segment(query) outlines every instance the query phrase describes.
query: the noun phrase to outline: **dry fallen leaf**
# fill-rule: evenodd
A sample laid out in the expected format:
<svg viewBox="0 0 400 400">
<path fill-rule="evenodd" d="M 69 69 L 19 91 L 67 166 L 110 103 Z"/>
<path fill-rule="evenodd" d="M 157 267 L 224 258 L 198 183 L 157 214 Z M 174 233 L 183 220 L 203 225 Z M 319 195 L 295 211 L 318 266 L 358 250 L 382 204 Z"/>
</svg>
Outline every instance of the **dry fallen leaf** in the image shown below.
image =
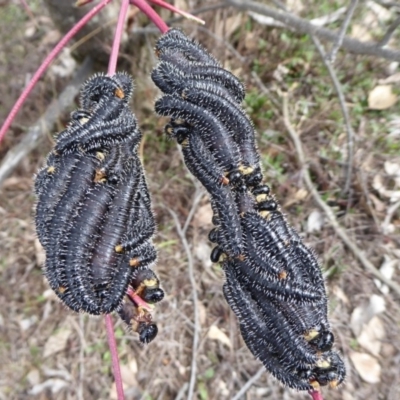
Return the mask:
<svg viewBox="0 0 400 400">
<path fill-rule="evenodd" d="M 324 222 L 324 215 L 318 210 L 313 210 L 310 214 L 307 220 L 307 232 L 311 233 L 314 232 L 320 232 Z"/>
<path fill-rule="evenodd" d="M 33 386 L 33 387 L 29 392 L 30 395 L 35 396 L 41 393 L 46 390 L 51 390 L 51 393 L 55 394 L 57 393 L 64 388 L 70 385 L 71 384 L 61 379 L 49 379 L 44 382 Z"/>
<path fill-rule="evenodd" d="M 66 348 L 68 340 L 72 332 L 71 330 L 67 329 L 60 329 L 57 333 L 51 336 L 47 341 L 44 348 L 44 355 L 43 355 L 45 358 L 51 355 L 59 352 L 64 350 Z"/>
<path fill-rule="evenodd" d="M 198 260 L 202 262 L 203 267 L 208 268 L 212 267 L 212 262 L 210 258 L 210 253 L 211 255 L 212 248 L 209 243 L 208 243 L 203 240 L 201 240 L 195 245 L 194 250 L 194 254 Z"/>
<path fill-rule="evenodd" d="M 394 275 L 395 269 L 399 264 L 399 260 L 395 259 L 391 259 L 386 255 L 384 255 L 384 261 L 379 271 L 384 277 L 390 280 L 392 279 L 393 275 Z M 389 292 L 389 287 L 381 282 L 380 280 L 376 279 L 374 279 L 374 283 L 383 294 L 388 294 Z"/>
<path fill-rule="evenodd" d="M 212 226 L 212 222 L 211 222 L 213 215 L 211 205 L 208 201 L 207 203 L 199 207 L 193 218 L 193 220 L 192 225 L 196 227 L 202 227 L 206 229 Z"/>
<path fill-rule="evenodd" d="M 373 294 L 370 299 L 369 305 L 360 306 L 355 308 L 352 313 L 350 322 L 350 326 L 355 336 L 358 337 L 362 331 L 363 325 L 368 323 L 374 316 L 386 310 L 385 299 L 381 296 Z"/>
<path fill-rule="evenodd" d="M 397 97 L 392 91 L 392 87 L 389 85 L 378 85 L 369 93 L 368 98 L 368 108 L 375 110 L 383 110 L 389 108 L 394 105 L 397 101 Z"/>
<path fill-rule="evenodd" d="M 379 317 L 375 316 L 370 320 L 368 324 L 364 325 L 361 333 L 357 339 L 358 343 L 365 349 L 369 351 L 373 356 L 379 356 L 382 344 L 382 340 L 385 336 L 385 331 L 383 323 Z"/>
<path fill-rule="evenodd" d="M 365 353 L 352 352 L 350 355 L 350 358 L 353 363 L 356 370 L 360 376 L 364 381 L 372 384 L 380 382 L 381 368 L 380 364 L 378 363 L 377 359 Z"/>
<path fill-rule="evenodd" d="M 217 326 L 213 325 L 212 325 L 209 330 L 207 336 L 209 338 L 213 340 L 217 340 L 226 345 L 230 348 L 232 347 L 231 342 L 227 335 L 218 328 Z"/>
</svg>

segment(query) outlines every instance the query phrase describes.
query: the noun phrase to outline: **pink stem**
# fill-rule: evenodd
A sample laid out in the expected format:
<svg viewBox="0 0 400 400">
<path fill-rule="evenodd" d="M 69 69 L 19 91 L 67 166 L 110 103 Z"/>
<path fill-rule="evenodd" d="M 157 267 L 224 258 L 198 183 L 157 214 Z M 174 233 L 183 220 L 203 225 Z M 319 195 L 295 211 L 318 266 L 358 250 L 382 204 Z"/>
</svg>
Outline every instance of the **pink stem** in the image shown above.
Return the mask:
<svg viewBox="0 0 400 400">
<path fill-rule="evenodd" d="M 308 393 L 310 394 L 313 400 L 323 400 L 322 393 L 320 391 L 316 390 L 310 390 Z"/>
<path fill-rule="evenodd" d="M 205 24 L 205 22 L 201 19 L 192 15 L 191 14 L 181 10 L 170 4 L 165 2 L 162 0 L 148 0 L 149 2 L 162 7 L 173 12 L 181 15 L 186 18 L 197 22 L 201 24 Z"/>
<path fill-rule="evenodd" d="M 27 0 L 20 0 L 22 5 L 31 19 L 34 20 L 34 16 L 29 6 L 26 1 Z"/>
<path fill-rule="evenodd" d="M 139 296 L 135 293 L 131 287 L 128 287 L 127 291 L 126 293 L 129 297 L 136 305 L 145 309 L 148 311 L 153 311 L 153 308 L 155 308 L 146 302 Z"/>
<path fill-rule="evenodd" d="M 107 338 L 111 356 L 112 360 L 112 368 L 116 386 L 117 396 L 118 400 L 124 400 L 124 394 L 120 366 L 117 347 L 114 333 L 114 329 L 110 313 L 104 316 L 106 326 Z"/>
<path fill-rule="evenodd" d="M 166 33 L 169 29 L 169 28 L 159 15 L 147 4 L 145 0 L 130 0 L 131 4 L 136 6 L 137 7 L 155 24 L 162 34 Z"/>
<path fill-rule="evenodd" d="M 34 87 L 42 75 L 49 65 L 65 46 L 72 37 L 92 18 L 112 0 L 102 0 L 99 4 L 95 6 L 75 25 L 71 29 L 60 41 L 46 58 L 34 75 L 18 99 L 4 123 L 0 131 L 0 143 L 19 110 Z"/>
<path fill-rule="evenodd" d="M 112 49 L 109 61 L 108 70 L 108 75 L 115 75 L 119 51 L 123 30 L 129 4 L 129 0 L 122 0 L 122 2 L 119 14 L 116 28 L 113 42 Z"/>
</svg>

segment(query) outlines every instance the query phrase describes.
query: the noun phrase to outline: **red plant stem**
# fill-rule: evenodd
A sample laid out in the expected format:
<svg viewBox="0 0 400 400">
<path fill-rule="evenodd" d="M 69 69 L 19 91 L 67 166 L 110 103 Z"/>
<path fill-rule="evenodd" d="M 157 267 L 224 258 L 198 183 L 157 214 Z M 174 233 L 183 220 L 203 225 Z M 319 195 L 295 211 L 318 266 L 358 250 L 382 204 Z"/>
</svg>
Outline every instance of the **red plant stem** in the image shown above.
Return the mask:
<svg viewBox="0 0 400 400">
<path fill-rule="evenodd" d="M 155 24 L 162 34 L 166 33 L 169 29 L 169 28 L 159 15 L 147 4 L 145 0 L 130 0 L 131 4 L 136 6 L 137 7 Z"/>
<path fill-rule="evenodd" d="M 149 2 L 162 7 L 173 12 L 181 15 L 188 19 L 195 21 L 201 24 L 205 24 L 205 22 L 201 19 L 192 15 L 191 14 L 181 10 L 170 4 L 165 2 L 162 0 L 148 0 Z"/>
<path fill-rule="evenodd" d="M 150 312 L 154 310 L 153 309 L 154 307 L 146 302 L 139 296 L 135 293 L 131 287 L 128 287 L 127 291 L 126 293 L 129 297 L 137 306 L 142 308 L 145 309 Z"/>
<path fill-rule="evenodd" d="M 108 75 L 114 75 L 116 71 L 116 67 L 117 63 L 121 40 L 122 38 L 123 30 L 126 17 L 129 6 L 129 0 L 122 0 L 121 6 L 119 14 L 116 28 L 112 48 L 108 68 Z"/>
<path fill-rule="evenodd" d="M 103 0 L 95 6 L 75 25 L 71 29 L 60 41 L 54 48 L 46 58 L 36 72 L 18 99 L 5 121 L 0 131 L 0 142 L 1 142 L 13 120 L 24 102 L 40 78 L 49 65 L 65 46 L 72 37 L 91 19 L 107 5 L 107 4 L 113 0 Z"/>
<path fill-rule="evenodd" d="M 311 390 L 307 393 L 309 393 L 313 400 L 323 400 L 322 393 L 320 391 L 316 390 Z"/>
<path fill-rule="evenodd" d="M 120 366 L 117 347 L 114 333 L 114 329 L 112 321 L 110 314 L 106 314 L 104 317 L 106 327 L 107 339 L 110 351 L 112 362 L 112 366 L 115 382 L 118 400 L 124 400 L 124 394 Z"/>
</svg>

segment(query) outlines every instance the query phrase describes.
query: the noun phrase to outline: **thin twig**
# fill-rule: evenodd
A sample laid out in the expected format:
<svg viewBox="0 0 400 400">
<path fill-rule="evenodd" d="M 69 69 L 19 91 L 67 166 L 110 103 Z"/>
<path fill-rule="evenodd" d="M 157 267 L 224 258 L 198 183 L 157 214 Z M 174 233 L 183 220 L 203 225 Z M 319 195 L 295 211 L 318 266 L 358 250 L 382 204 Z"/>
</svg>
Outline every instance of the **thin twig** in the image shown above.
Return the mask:
<svg viewBox="0 0 400 400">
<path fill-rule="evenodd" d="M 298 32 L 317 36 L 319 38 L 334 42 L 338 41 L 338 34 L 332 30 L 317 26 L 304 19 L 287 12 L 273 8 L 257 2 L 244 0 L 226 0 L 229 4 L 241 10 L 251 11 L 274 18 L 274 19 L 283 23 L 288 27 Z M 394 50 L 383 48 L 377 42 L 362 42 L 345 36 L 342 43 L 342 47 L 355 54 L 370 55 L 396 61 L 400 61 L 400 50 Z"/>
<path fill-rule="evenodd" d="M 379 41 L 379 45 L 383 47 L 383 46 L 387 45 L 391 38 L 393 34 L 396 30 L 400 24 L 400 16 L 398 16 L 389 27 L 382 39 Z"/>
<path fill-rule="evenodd" d="M 339 33 L 337 41 L 334 44 L 329 55 L 326 56 L 326 60 L 331 63 L 335 63 L 336 56 L 338 51 L 342 45 L 345 36 L 351 19 L 354 13 L 355 9 L 358 4 L 358 0 L 351 0 L 351 2 L 346 12 L 346 16 Z"/>
<path fill-rule="evenodd" d="M 67 111 L 70 107 L 78 93 L 81 86 L 91 73 L 92 69 L 92 61 L 88 56 L 82 64 L 76 73 L 74 79 L 67 85 L 58 98 L 51 102 L 46 111 L 28 131 L 20 143 L 9 150 L 0 165 L 0 188 L 4 181 L 27 156 L 32 151 L 40 144 L 41 139 L 45 136 L 47 132 L 51 131 L 55 123 L 61 115 Z"/>
<path fill-rule="evenodd" d="M 326 58 L 324 50 L 318 38 L 313 35 L 312 39 L 328 71 L 339 99 L 339 103 L 341 108 L 345 123 L 347 135 L 347 167 L 345 185 L 343 193 L 348 194 L 351 184 L 353 171 L 354 145 L 354 139 L 355 135 L 352 127 L 350 118 L 342 88 L 334 68 L 330 62 Z"/>
<path fill-rule="evenodd" d="M 196 358 L 199 340 L 200 324 L 198 308 L 197 306 L 198 302 L 195 277 L 194 276 L 194 265 L 193 258 L 186 236 L 186 231 L 188 227 L 200 200 L 203 195 L 203 191 L 197 187 L 192 206 L 183 228 L 182 228 L 177 215 L 173 210 L 169 209 L 168 210 L 174 220 L 177 231 L 188 258 L 188 268 L 189 276 L 192 287 L 192 293 L 194 312 L 194 322 L 193 345 L 192 350 L 191 373 L 187 398 L 189 400 L 193 399 L 194 389 L 196 383 L 197 363 Z"/>
<path fill-rule="evenodd" d="M 261 367 L 242 387 L 239 391 L 232 399 L 233 400 L 240 400 L 242 396 L 246 395 L 245 394 L 251 387 L 266 371 L 267 370 L 263 367 Z"/>
<path fill-rule="evenodd" d="M 284 93 L 283 100 L 283 115 L 284 123 L 294 143 L 302 173 L 303 180 L 318 206 L 323 210 L 327 217 L 330 224 L 337 235 L 341 238 L 344 243 L 359 261 L 365 269 L 392 289 L 400 296 L 400 285 L 383 276 L 367 258 L 364 253 L 350 238 L 347 234 L 345 229 L 339 224 L 332 210 L 323 200 L 315 188 L 310 176 L 300 139 L 297 133 L 294 129 L 290 121 L 288 109 L 288 95 Z"/>
<path fill-rule="evenodd" d="M 390 207 L 388 208 L 387 213 L 385 217 L 384 221 L 382 225 L 382 230 L 385 234 L 389 233 L 389 225 L 392 218 L 394 214 L 400 206 L 400 201 L 398 202 L 397 202 Z"/>
</svg>

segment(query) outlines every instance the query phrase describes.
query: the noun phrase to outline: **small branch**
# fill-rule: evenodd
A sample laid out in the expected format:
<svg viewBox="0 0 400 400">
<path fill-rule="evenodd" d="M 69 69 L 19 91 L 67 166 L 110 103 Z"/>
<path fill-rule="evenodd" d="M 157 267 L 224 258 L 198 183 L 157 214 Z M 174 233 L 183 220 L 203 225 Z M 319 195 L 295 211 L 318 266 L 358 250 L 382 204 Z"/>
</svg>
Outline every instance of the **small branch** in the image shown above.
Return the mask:
<svg viewBox="0 0 400 400">
<path fill-rule="evenodd" d="M 341 85 L 337 77 L 335 70 L 330 62 L 328 61 L 323 48 L 320 42 L 317 37 L 313 36 L 312 35 L 312 39 L 330 75 L 331 79 L 333 83 L 339 99 L 339 103 L 341 108 L 345 123 L 347 135 L 347 168 L 345 184 L 344 188 L 343 193 L 348 193 L 350 189 L 352 179 L 353 167 L 354 139 L 355 136 L 354 131 L 351 125 L 351 122 Z"/>
<path fill-rule="evenodd" d="M 125 23 L 127 12 L 130 3 L 129 0 L 122 0 L 122 1 L 115 31 L 113 43 L 109 61 L 108 70 L 108 75 L 112 76 L 115 74 L 120 46 L 123 32 L 123 28 Z"/>
<path fill-rule="evenodd" d="M 106 314 L 104 317 L 106 327 L 107 339 L 109 347 L 112 360 L 112 367 L 113 373 L 115 380 L 117 395 L 118 400 L 124 400 L 124 394 L 119 360 L 117 347 L 114 333 L 114 329 L 111 316 L 110 314 Z"/>
<path fill-rule="evenodd" d="M 351 0 L 351 2 L 346 13 L 346 16 L 339 33 L 337 41 L 334 44 L 331 50 L 330 54 L 327 55 L 326 60 L 331 63 L 334 63 L 338 51 L 342 45 L 348 26 L 353 15 L 356 7 L 358 4 L 358 0 Z"/>
<path fill-rule="evenodd" d="M 189 400 L 193 398 L 196 381 L 197 365 L 196 358 L 199 340 L 200 325 L 198 308 L 197 306 L 198 300 L 196 287 L 196 283 L 194 275 L 193 258 L 186 236 L 186 231 L 190 223 L 199 202 L 203 194 L 202 190 L 198 188 L 195 194 L 193 204 L 190 211 L 183 228 L 181 226 L 177 215 L 173 210 L 169 209 L 168 210 L 174 220 L 178 234 L 184 247 L 188 260 L 188 268 L 189 276 L 192 288 L 192 293 L 194 312 L 194 328 L 192 352 L 191 373 L 187 398 Z"/>
<path fill-rule="evenodd" d="M 390 233 L 389 232 L 389 225 L 394 214 L 400 206 L 400 201 L 398 202 L 397 202 L 390 207 L 388 208 L 386 216 L 382 225 L 382 230 L 384 234 Z"/>
<path fill-rule="evenodd" d="M 379 45 L 383 47 L 383 46 L 387 45 L 391 38 L 393 34 L 396 30 L 400 24 L 400 16 L 398 16 L 395 20 L 389 27 L 387 31 L 383 37 L 379 42 Z"/>
<path fill-rule="evenodd" d="M 302 176 L 307 187 L 316 202 L 326 215 L 330 224 L 337 235 L 341 238 L 343 242 L 359 261 L 365 269 L 396 292 L 397 295 L 400 295 L 400 286 L 391 280 L 383 276 L 367 258 L 359 247 L 351 240 L 346 231 L 338 222 L 332 210 L 322 199 L 312 182 L 304 154 L 299 136 L 292 126 L 289 118 L 288 105 L 288 96 L 286 93 L 283 97 L 283 117 L 285 126 L 288 131 L 295 146 L 299 163 L 303 173 Z"/>
<path fill-rule="evenodd" d="M 22 93 L 16 102 L 5 121 L 0 131 L 0 143 L 19 110 L 34 87 L 42 75 L 54 59 L 66 45 L 73 36 L 82 28 L 86 25 L 88 21 L 101 11 L 111 0 L 103 0 L 95 6 L 76 24 L 69 31 L 54 48 L 40 66 Z"/>
<path fill-rule="evenodd" d="M 167 25 L 155 11 L 151 8 L 149 4 L 147 4 L 146 0 L 130 0 L 130 4 L 134 5 L 140 9 L 157 27 L 162 34 L 163 34 L 167 32 L 169 28 Z"/>
<path fill-rule="evenodd" d="M 251 377 L 242 387 L 239 391 L 232 399 L 233 400 L 240 400 L 257 380 L 266 372 L 266 368 L 262 367 L 256 372 L 256 374 Z"/>
<path fill-rule="evenodd" d="M 316 26 L 306 20 L 284 11 L 275 9 L 260 3 L 252 1 L 238 0 L 226 0 L 229 4 L 241 10 L 252 11 L 267 16 L 271 17 L 283 23 L 289 28 L 291 28 L 300 33 L 304 33 L 317 36 L 318 38 L 327 40 L 333 42 L 337 42 L 339 35 L 331 30 L 321 27 Z M 400 50 L 392 50 L 380 47 L 379 43 L 371 42 L 361 42 L 357 40 L 349 38 L 345 36 L 342 43 L 342 47 L 355 54 L 370 55 L 396 61 L 400 61 Z"/>
<path fill-rule="evenodd" d="M 92 61 L 88 56 L 82 64 L 76 73 L 74 78 L 65 88 L 60 95 L 58 99 L 52 101 L 46 111 L 28 131 L 24 136 L 21 142 L 9 150 L 0 165 L 0 188 L 4 181 L 15 169 L 20 163 L 32 151 L 39 145 L 40 141 L 48 132 L 52 130 L 55 123 L 59 117 L 69 109 L 75 98 L 78 94 L 81 86 L 92 72 Z"/>
</svg>

